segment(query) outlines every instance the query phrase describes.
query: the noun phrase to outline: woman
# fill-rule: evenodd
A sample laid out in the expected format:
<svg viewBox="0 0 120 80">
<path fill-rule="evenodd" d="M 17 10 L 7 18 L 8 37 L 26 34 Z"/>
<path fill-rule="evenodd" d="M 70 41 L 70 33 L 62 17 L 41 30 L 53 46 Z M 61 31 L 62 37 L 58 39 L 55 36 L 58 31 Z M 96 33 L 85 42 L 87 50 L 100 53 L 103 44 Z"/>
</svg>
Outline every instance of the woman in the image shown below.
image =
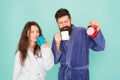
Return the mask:
<svg viewBox="0 0 120 80">
<path fill-rule="evenodd" d="M 52 52 L 48 42 L 46 40 L 46 44 L 45 44 L 41 46 L 38 45 L 36 41 L 36 39 L 40 36 L 42 36 L 42 32 L 39 26 L 36 22 L 27 22 L 22 32 L 21 36 L 18 46 L 18 48 L 16 53 L 15 64 L 13 78 L 13 80 L 45 80 L 46 70 L 48 70 L 54 65 L 54 61 Z"/>
</svg>

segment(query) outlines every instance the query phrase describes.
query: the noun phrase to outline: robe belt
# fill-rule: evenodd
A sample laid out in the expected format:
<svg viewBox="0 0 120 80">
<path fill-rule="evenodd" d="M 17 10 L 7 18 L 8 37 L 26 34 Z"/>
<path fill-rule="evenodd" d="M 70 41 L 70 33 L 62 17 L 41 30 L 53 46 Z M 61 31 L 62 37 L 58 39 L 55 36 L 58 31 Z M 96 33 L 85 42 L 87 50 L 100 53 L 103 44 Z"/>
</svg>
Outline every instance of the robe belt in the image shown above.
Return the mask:
<svg viewBox="0 0 120 80">
<path fill-rule="evenodd" d="M 67 66 L 65 72 L 65 78 L 64 76 L 65 80 L 70 80 L 72 76 L 71 74 L 71 70 L 79 70 L 88 69 L 88 65 L 83 65 L 85 66 L 75 67 Z"/>
<path fill-rule="evenodd" d="M 41 72 L 34 74 L 36 73 L 32 73 L 24 71 L 23 73 L 22 71 L 22 75 L 32 79 L 37 79 L 45 77 L 39 73 Z"/>
</svg>

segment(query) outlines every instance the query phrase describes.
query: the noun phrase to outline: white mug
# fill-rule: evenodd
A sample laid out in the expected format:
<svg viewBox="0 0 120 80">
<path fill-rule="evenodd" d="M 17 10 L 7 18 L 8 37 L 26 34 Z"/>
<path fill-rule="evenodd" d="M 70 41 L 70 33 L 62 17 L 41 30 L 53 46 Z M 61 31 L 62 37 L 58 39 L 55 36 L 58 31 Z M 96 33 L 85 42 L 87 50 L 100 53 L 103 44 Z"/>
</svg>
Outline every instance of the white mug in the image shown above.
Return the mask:
<svg viewBox="0 0 120 80">
<path fill-rule="evenodd" d="M 67 31 L 61 31 L 61 34 L 62 40 L 69 40 L 70 36 L 69 37 L 69 32 Z"/>
</svg>

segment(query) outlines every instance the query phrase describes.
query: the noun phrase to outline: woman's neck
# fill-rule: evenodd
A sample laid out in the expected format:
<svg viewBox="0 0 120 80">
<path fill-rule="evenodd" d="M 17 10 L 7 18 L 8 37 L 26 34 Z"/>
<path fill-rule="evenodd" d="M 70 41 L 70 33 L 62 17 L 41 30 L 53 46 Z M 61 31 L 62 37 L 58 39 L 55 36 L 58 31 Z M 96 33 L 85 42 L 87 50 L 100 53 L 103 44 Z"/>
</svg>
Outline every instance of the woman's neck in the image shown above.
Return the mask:
<svg viewBox="0 0 120 80">
<path fill-rule="evenodd" d="M 31 48 L 32 52 L 34 52 L 35 44 L 35 42 L 31 42 L 29 46 Z"/>
</svg>

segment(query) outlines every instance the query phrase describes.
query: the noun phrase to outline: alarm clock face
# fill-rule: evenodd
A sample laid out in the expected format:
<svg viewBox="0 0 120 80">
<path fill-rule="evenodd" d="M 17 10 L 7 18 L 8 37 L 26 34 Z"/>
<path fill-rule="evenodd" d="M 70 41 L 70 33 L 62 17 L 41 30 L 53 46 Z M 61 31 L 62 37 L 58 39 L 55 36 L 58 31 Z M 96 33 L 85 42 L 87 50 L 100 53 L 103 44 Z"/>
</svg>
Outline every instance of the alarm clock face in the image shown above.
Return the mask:
<svg viewBox="0 0 120 80">
<path fill-rule="evenodd" d="M 94 34 L 94 30 L 95 31 L 93 27 L 89 27 L 87 30 L 87 34 L 90 35 Z"/>
</svg>

